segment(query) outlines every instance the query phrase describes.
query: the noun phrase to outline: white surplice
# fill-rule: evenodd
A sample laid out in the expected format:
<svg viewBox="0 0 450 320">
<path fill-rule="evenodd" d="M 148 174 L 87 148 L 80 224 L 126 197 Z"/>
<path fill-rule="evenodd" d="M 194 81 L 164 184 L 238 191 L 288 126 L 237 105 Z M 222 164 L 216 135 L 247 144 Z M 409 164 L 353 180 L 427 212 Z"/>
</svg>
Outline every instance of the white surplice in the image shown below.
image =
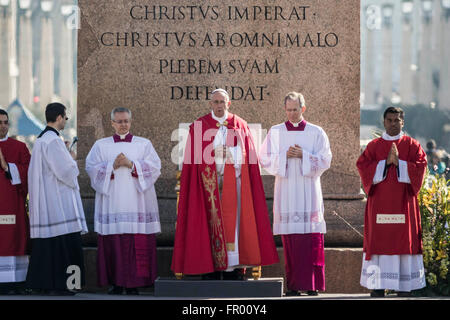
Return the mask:
<svg viewBox="0 0 450 320">
<path fill-rule="evenodd" d="M 269 173 L 275 176 L 273 215 L 273 231 L 274 235 L 321 233 L 326 233 L 326 224 L 324 218 L 324 209 L 320 177 L 330 166 L 332 157 L 328 137 L 322 128 L 307 122 L 303 131 L 288 131 L 286 123 L 273 126 L 270 130 L 263 143 L 260 152 L 260 163 Z M 287 158 L 286 154 L 289 148 L 297 144 L 303 149 L 303 158 Z"/>
<path fill-rule="evenodd" d="M 360 282 L 361 286 L 365 287 L 372 290 L 388 289 L 397 291 L 408 292 L 422 288 L 426 286 L 425 273 L 422 254 L 412 255 L 371 255 L 371 260 L 365 260 L 365 253 L 363 253 L 363 261 Z"/>
<path fill-rule="evenodd" d="M 109 137 L 98 140 L 93 146 L 86 159 L 86 169 L 91 180 L 91 185 L 96 192 L 95 205 L 95 231 L 101 235 L 122 234 L 152 234 L 161 232 L 158 205 L 154 184 L 160 175 L 161 162 L 151 142 L 145 138 L 133 136 L 131 142 L 119 142 L 115 143 L 113 137 Z M 130 160 L 133 161 L 137 177 L 132 176 L 132 169 L 121 167 L 115 170 L 113 168 L 114 161 L 121 152 Z M 113 173 L 114 178 L 110 179 Z"/>
<path fill-rule="evenodd" d="M 88 231 L 80 195 L 78 181 L 77 179 L 79 172 L 76 161 L 71 156 L 61 138 L 53 131 L 47 131 L 42 136 L 36 140 L 32 152 L 28 174 L 29 196 L 30 226 L 30 234 L 31 238 L 49 238 L 72 233 L 79 232 L 85 233 Z"/>
<path fill-rule="evenodd" d="M 29 262 L 29 256 L 2 256 L 0 259 L 0 283 L 21 282 L 25 281 L 26 279 Z"/>
</svg>

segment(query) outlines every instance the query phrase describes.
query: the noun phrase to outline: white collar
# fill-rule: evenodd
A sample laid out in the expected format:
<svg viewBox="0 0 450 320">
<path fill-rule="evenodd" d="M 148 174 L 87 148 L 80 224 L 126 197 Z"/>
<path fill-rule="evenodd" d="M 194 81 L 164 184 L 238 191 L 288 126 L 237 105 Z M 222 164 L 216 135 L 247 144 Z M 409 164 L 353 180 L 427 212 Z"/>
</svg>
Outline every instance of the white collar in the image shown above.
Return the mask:
<svg viewBox="0 0 450 320">
<path fill-rule="evenodd" d="M 401 138 L 404 134 L 404 133 L 402 130 L 398 135 L 394 136 L 391 136 L 389 135 L 385 132 L 383 132 L 382 137 L 384 140 L 391 141 L 397 140 Z"/>
<path fill-rule="evenodd" d="M 121 140 L 124 140 L 125 138 L 129 133 L 128 131 L 127 133 L 123 135 L 119 135 Z"/>
<path fill-rule="evenodd" d="M 215 120 L 222 124 L 223 124 L 223 123 L 228 117 L 228 111 L 225 111 L 224 116 L 220 118 L 216 117 L 213 111 L 211 111 L 212 117 Z"/>
<path fill-rule="evenodd" d="M 295 123 L 289 120 L 288 120 L 294 127 L 298 127 L 299 125 L 302 121 L 302 118 L 299 122 Z"/>
<path fill-rule="evenodd" d="M 0 139 L 0 142 L 5 142 L 8 138 L 8 134 L 6 134 L 6 137 L 2 139 Z"/>
</svg>

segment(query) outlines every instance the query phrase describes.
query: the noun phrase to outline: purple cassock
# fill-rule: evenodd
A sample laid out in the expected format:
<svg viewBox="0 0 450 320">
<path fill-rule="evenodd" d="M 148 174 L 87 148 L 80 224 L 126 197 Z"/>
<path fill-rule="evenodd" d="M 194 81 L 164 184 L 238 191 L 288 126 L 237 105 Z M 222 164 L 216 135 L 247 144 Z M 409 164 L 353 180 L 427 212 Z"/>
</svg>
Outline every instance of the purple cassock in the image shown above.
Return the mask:
<svg viewBox="0 0 450 320">
<path fill-rule="evenodd" d="M 127 288 L 147 287 L 153 285 L 157 275 L 156 242 L 156 236 L 153 234 L 149 235 L 139 234 L 122 234 L 120 235 L 105 235 L 107 236 L 98 235 L 98 254 L 97 258 L 98 276 L 98 282 L 99 286 L 115 285 Z"/>
<path fill-rule="evenodd" d="M 288 290 L 293 291 L 325 291 L 324 235 L 320 233 L 308 233 L 304 234 L 290 234 L 282 235 L 282 240 L 285 258 L 285 269 L 287 285 Z M 284 122 L 288 131 L 304 131 L 307 122 L 303 119 L 296 127 L 290 121 Z"/>
<path fill-rule="evenodd" d="M 153 285 L 157 275 L 157 265 L 156 234 L 120 234 L 104 235 L 98 234 L 98 243 L 97 266 L 98 273 L 97 278 L 99 286 L 114 285 L 129 288 L 147 287 Z M 133 137 L 130 133 L 123 140 L 117 135 L 113 135 L 114 143 L 127 142 L 131 142 Z M 137 177 L 135 169 L 131 176 Z M 110 179 L 114 179 L 113 173 Z"/>
<path fill-rule="evenodd" d="M 282 240 L 285 258 L 285 269 L 287 285 L 288 290 L 295 291 L 325 291 L 324 250 L 324 235 L 316 232 L 311 234 L 296 234 L 282 235 Z"/>
</svg>

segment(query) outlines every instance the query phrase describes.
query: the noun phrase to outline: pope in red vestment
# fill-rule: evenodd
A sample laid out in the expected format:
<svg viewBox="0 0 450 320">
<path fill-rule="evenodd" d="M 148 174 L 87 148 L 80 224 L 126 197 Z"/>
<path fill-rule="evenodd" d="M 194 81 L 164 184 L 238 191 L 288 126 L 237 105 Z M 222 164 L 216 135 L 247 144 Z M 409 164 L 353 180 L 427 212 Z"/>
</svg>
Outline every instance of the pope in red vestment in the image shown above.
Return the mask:
<svg viewBox="0 0 450 320">
<path fill-rule="evenodd" d="M 13 256 L 24 256 L 28 254 L 29 231 L 29 220 L 25 209 L 26 197 L 28 192 L 27 183 L 27 173 L 30 160 L 30 154 L 26 145 L 20 141 L 10 138 L 6 135 L 7 131 L 4 127 L 3 120 L 8 121 L 6 115 L 0 113 L 1 127 L 6 131 L 4 137 L 0 129 L 0 159 L 1 163 L 0 178 L 0 257 Z"/>
<path fill-rule="evenodd" d="M 213 112 L 198 119 L 191 125 L 182 169 L 180 191 L 172 267 L 173 272 L 191 275 L 208 273 L 227 270 L 229 266 L 227 250 L 234 250 L 236 242 L 239 250 L 239 266 L 258 266 L 274 264 L 279 261 L 271 229 L 265 197 L 255 148 L 247 123 L 236 115 L 225 112 L 230 104 L 228 94 L 223 89 L 213 90 L 211 103 L 222 104 L 219 111 L 213 105 Z M 234 164 L 227 161 L 221 180 L 216 169 L 214 143 L 216 135 L 224 129 L 226 133 L 224 149 L 241 146 L 242 162 L 240 169 L 240 177 L 236 177 Z M 238 234 L 235 239 L 236 221 L 236 212 L 240 212 Z M 222 117 L 227 119 L 220 124 L 212 114 L 218 117 Z M 239 193 L 241 201 L 237 200 Z"/>
<path fill-rule="evenodd" d="M 386 134 L 370 142 L 357 161 L 357 165 L 362 181 L 364 189 L 368 197 L 365 214 L 365 227 L 364 250 L 368 261 L 373 254 L 420 254 L 422 249 L 421 236 L 421 221 L 417 197 L 423 182 L 427 164 L 426 155 L 418 141 L 402 133 L 393 136 Z M 389 164 L 389 155 L 395 152 L 397 153 L 397 162 Z M 377 170 L 380 174 L 377 179 Z"/>
</svg>

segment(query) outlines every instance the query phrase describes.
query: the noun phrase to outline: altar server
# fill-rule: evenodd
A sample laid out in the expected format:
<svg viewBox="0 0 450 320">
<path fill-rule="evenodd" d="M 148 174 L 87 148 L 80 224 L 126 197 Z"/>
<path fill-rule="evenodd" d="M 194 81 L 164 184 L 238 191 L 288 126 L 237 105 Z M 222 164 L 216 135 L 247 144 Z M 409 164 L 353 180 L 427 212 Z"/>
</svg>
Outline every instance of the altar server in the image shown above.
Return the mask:
<svg viewBox="0 0 450 320">
<path fill-rule="evenodd" d="M 27 286 L 32 289 L 41 291 L 41 293 L 71 295 L 84 284 L 84 263 L 81 234 L 87 232 L 87 228 L 77 180 L 79 172 L 76 162 L 68 150 L 60 135 L 60 131 L 64 129 L 67 120 L 66 107 L 59 103 L 52 103 L 46 106 L 45 114 L 47 126 L 37 139 L 33 147 L 28 174 L 30 222 L 30 235 L 32 239 L 32 248 L 29 269 L 27 277 Z"/>
<path fill-rule="evenodd" d="M 142 137 L 134 136 L 130 133 L 132 117 L 130 109 L 119 107 L 111 111 L 111 124 L 115 132 L 113 136 L 101 139 L 95 142 L 86 159 L 86 169 L 91 180 L 91 185 L 96 192 L 95 207 L 95 230 L 98 234 L 98 254 L 97 259 L 98 282 L 100 286 L 112 285 L 109 294 L 122 294 L 124 290 L 128 294 L 139 294 L 138 287 L 147 287 L 153 285 L 157 275 L 156 244 L 156 234 L 161 231 L 157 199 L 154 185 L 160 174 L 161 162 L 150 140 Z"/>
<path fill-rule="evenodd" d="M 324 209 L 320 178 L 323 173 L 330 167 L 332 157 L 328 137 L 322 128 L 307 121 L 303 118 L 303 114 L 306 110 L 305 101 L 302 94 L 295 92 L 289 92 L 284 99 L 284 109 L 286 113 L 287 121 L 271 128 L 263 143 L 260 153 L 261 165 L 271 174 L 275 176 L 273 214 L 274 212 L 273 231 L 274 235 L 281 235 L 285 256 L 285 270 L 288 290 L 287 295 L 300 295 L 301 291 L 305 291 L 310 295 L 317 295 L 319 291 L 325 291 L 324 254 L 324 235 L 326 231 L 326 224 L 324 218 Z"/>
</svg>

